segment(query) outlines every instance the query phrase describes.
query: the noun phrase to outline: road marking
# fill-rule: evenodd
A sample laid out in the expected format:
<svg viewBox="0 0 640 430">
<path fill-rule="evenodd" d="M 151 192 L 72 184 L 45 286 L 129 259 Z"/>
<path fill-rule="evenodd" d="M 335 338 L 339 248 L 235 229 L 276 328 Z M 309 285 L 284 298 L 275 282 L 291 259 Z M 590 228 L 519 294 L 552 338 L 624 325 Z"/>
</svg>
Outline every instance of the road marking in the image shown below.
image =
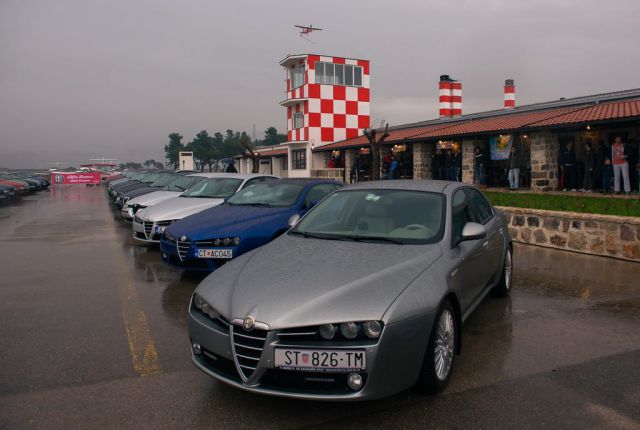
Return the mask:
<svg viewBox="0 0 640 430">
<path fill-rule="evenodd" d="M 158 355 L 150 330 L 149 325 L 133 281 L 133 277 L 128 265 L 124 259 L 120 248 L 115 241 L 111 241 L 117 275 L 118 291 L 126 334 L 133 367 L 135 371 L 139 376 L 143 377 L 161 373 L 162 369 L 159 362 Z M 110 212 L 107 207 L 106 213 L 108 221 L 114 231 L 116 227 L 114 221 L 110 216 Z"/>
</svg>

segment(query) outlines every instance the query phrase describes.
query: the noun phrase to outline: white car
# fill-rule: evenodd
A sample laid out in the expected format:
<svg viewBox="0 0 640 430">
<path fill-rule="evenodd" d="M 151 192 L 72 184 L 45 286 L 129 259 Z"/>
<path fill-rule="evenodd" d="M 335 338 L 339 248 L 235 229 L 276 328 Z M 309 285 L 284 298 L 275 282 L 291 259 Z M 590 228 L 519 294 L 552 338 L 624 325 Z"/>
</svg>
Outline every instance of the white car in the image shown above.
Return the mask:
<svg viewBox="0 0 640 430">
<path fill-rule="evenodd" d="M 136 240 L 149 243 L 159 243 L 160 239 L 165 228 L 173 222 L 188 216 L 223 203 L 225 199 L 240 190 L 257 183 L 278 178 L 272 175 L 225 173 L 204 174 L 207 178 L 179 196 L 167 199 L 159 203 L 136 212 L 133 222 L 133 236 Z"/>
<path fill-rule="evenodd" d="M 127 200 L 120 213 L 123 219 L 128 222 L 133 221 L 134 216 L 138 210 L 146 208 L 157 204 L 163 201 L 180 195 L 198 183 L 211 176 L 205 172 L 187 175 L 180 177 L 160 191 L 156 191 Z M 217 174 L 222 176 L 222 173 Z"/>
</svg>

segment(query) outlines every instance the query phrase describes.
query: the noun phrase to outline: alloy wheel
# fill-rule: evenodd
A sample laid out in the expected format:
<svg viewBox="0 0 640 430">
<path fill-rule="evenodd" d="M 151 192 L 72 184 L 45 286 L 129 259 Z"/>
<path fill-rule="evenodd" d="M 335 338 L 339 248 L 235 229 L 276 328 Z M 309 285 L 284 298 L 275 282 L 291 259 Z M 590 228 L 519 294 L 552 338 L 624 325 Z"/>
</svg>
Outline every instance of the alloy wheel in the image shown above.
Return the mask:
<svg viewBox="0 0 640 430">
<path fill-rule="evenodd" d="M 437 327 L 434 351 L 434 360 L 435 372 L 438 379 L 442 381 L 447 379 L 452 366 L 455 350 L 455 322 L 452 314 L 448 309 L 444 309 L 440 316 Z"/>
</svg>

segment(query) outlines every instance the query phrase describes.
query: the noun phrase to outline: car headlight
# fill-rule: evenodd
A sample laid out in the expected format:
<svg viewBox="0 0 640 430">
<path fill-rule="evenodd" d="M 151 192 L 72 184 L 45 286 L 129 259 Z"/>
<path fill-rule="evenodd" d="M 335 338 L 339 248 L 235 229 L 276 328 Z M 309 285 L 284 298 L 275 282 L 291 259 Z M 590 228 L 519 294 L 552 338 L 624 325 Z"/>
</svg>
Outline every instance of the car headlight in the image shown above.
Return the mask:
<svg viewBox="0 0 640 430">
<path fill-rule="evenodd" d="M 174 236 L 166 229 L 165 229 L 163 234 L 165 239 L 169 241 L 174 242 L 177 240 L 175 236 Z M 200 296 L 195 295 L 198 297 Z"/>
<path fill-rule="evenodd" d="M 231 242 L 231 239 L 227 237 L 222 239 L 222 242 L 224 246 L 228 246 Z"/>
<path fill-rule="evenodd" d="M 336 333 L 336 329 L 334 325 L 332 324 L 324 324 L 319 327 L 319 332 L 320 336 L 324 339 L 329 340 L 333 339 Z"/>
<path fill-rule="evenodd" d="M 347 323 L 342 323 L 340 326 L 340 331 L 343 336 L 348 339 L 353 339 L 357 336 L 358 332 L 358 326 L 353 322 L 349 322 Z"/>
<path fill-rule="evenodd" d="M 193 303 L 196 308 L 205 314 L 212 319 L 220 318 L 220 314 L 198 294 L 194 294 Z"/>
<path fill-rule="evenodd" d="M 240 241 L 240 237 L 234 237 L 231 241 L 232 245 L 237 246 L 239 245 Z"/>
<path fill-rule="evenodd" d="M 365 335 L 371 339 L 375 339 L 379 338 L 381 334 L 382 328 L 381 324 L 377 321 L 367 321 L 362 324 L 362 328 Z"/>
</svg>

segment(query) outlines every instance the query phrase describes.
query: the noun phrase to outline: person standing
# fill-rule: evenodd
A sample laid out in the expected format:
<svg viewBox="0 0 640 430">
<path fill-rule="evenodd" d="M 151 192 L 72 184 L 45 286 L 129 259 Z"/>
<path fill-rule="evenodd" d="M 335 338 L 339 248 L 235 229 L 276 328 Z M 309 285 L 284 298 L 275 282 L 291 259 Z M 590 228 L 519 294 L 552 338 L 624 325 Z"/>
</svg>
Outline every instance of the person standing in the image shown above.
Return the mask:
<svg viewBox="0 0 640 430">
<path fill-rule="evenodd" d="M 484 154 L 481 151 L 480 147 L 476 146 L 474 150 L 474 183 L 478 186 L 484 186 L 485 184 Z"/>
<path fill-rule="evenodd" d="M 624 185 L 624 190 L 626 194 L 630 193 L 629 169 L 627 161 L 627 156 L 625 153 L 625 148 L 621 137 L 617 136 L 614 140 L 614 144 L 612 146 L 612 156 L 611 161 L 613 166 L 614 180 L 614 190 L 617 195 L 620 191 L 620 175 L 622 174 Z"/>
<path fill-rule="evenodd" d="M 577 162 L 575 153 L 572 142 L 568 142 L 566 146 L 564 153 L 562 155 L 562 159 L 564 166 L 564 177 L 565 175 L 564 186 L 565 186 L 564 190 L 576 191 L 576 164 Z"/>
<path fill-rule="evenodd" d="M 512 146 L 508 159 L 508 177 L 509 185 L 511 190 L 517 190 L 519 187 L 520 162 L 520 158 L 519 154 L 516 150 L 515 146 Z"/>
<path fill-rule="evenodd" d="M 446 149 L 444 153 L 443 166 L 444 172 L 444 176 L 443 174 L 445 180 L 452 181 L 454 180 L 453 175 L 453 159 L 451 151 L 451 149 Z"/>
<path fill-rule="evenodd" d="M 389 167 L 389 178 L 390 180 L 395 179 L 397 178 L 397 174 L 399 166 L 399 164 L 397 160 L 395 155 L 392 155 L 391 160 Z"/>
<path fill-rule="evenodd" d="M 453 158 L 453 180 L 457 181 L 461 181 L 462 161 L 462 154 L 459 147 L 454 147 Z"/>
<path fill-rule="evenodd" d="M 440 175 L 441 165 L 441 159 L 442 157 L 440 148 L 436 148 L 436 152 L 432 154 L 431 159 L 431 177 L 435 180 L 442 179 Z"/>
<path fill-rule="evenodd" d="M 592 192 L 593 188 L 594 175 L 595 165 L 595 155 L 592 149 L 592 144 L 589 140 L 585 144 L 584 172 L 582 187 L 581 192 Z"/>
</svg>

